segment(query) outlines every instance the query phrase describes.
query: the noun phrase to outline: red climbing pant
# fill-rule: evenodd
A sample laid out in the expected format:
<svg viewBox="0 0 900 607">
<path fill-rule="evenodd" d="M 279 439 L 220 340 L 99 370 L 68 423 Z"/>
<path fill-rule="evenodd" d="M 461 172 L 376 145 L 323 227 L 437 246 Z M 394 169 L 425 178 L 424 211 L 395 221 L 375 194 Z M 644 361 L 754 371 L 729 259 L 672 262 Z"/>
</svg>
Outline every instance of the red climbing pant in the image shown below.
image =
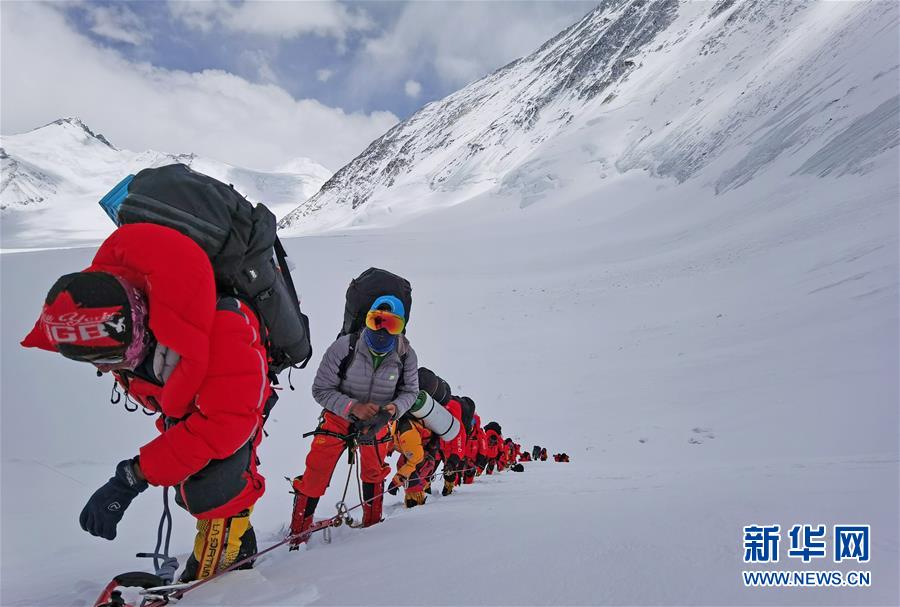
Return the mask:
<svg viewBox="0 0 900 607">
<path fill-rule="evenodd" d="M 309 454 L 306 459 L 306 467 L 299 485 L 299 492 L 310 497 L 321 497 L 327 488 L 338 460 L 347 446 L 345 441 L 334 436 L 319 434 L 314 437 Z M 378 442 L 389 433 L 386 426 L 377 434 L 375 445 L 359 445 L 359 461 L 361 478 L 364 483 L 381 484 L 390 472 L 390 466 L 384 463 L 388 445 Z M 350 422 L 329 412 L 324 412 L 324 419 L 317 429 L 345 435 L 350 431 Z"/>
</svg>

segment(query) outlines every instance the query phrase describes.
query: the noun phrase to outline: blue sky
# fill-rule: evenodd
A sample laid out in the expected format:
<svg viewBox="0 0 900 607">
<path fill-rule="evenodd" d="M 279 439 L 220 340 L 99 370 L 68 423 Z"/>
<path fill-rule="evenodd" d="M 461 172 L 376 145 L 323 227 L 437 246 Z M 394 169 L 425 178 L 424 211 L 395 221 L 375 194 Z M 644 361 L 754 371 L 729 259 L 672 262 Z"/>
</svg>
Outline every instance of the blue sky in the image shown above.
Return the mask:
<svg viewBox="0 0 900 607">
<path fill-rule="evenodd" d="M 308 156 L 335 170 L 361 152 L 367 143 L 429 101 L 441 98 L 514 59 L 528 53 L 594 7 L 592 2 L 243 2 L 239 0 L 135 2 L 2 3 L 2 103 L 0 130 L 4 135 L 19 132 L 74 114 L 124 148 L 195 152 L 254 168 L 268 168 L 299 155 Z"/>
<path fill-rule="evenodd" d="M 233 29 L 210 18 L 209 30 L 193 25 L 191 20 L 169 10 L 161 10 L 159 2 L 129 2 L 126 9 L 140 19 L 140 30 L 148 35 L 137 42 L 112 39 L 104 29 L 94 32 L 96 17 L 90 10 L 103 6 L 112 11 L 123 11 L 121 1 L 69 6 L 65 12 L 71 24 L 94 42 L 112 47 L 133 61 L 146 61 L 158 66 L 192 72 L 208 69 L 221 69 L 258 83 L 274 82 L 298 98 L 312 97 L 326 104 L 350 111 L 388 110 L 403 119 L 419 108 L 424 100 L 439 98 L 454 90 L 453 84 L 440 82 L 433 72 L 422 69 L 408 75 L 424 86 L 417 97 L 406 94 L 403 86 L 392 86 L 390 82 L 362 89 L 351 81 L 367 42 L 396 23 L 404 8 L 404 2 L 341 3 L 353 14 L 366 16 L 356 26 L 349 24 L 341 31 L 299 33 L 291 36 Z"/>
</svg>

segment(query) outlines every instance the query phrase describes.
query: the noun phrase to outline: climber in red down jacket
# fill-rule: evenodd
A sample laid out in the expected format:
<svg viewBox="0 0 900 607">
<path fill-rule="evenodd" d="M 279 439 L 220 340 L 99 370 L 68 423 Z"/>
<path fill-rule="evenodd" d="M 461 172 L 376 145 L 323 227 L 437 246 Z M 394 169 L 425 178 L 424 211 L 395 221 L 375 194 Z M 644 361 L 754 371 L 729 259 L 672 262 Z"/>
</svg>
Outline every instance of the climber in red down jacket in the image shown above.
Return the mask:
<svg viewBox="0 0 900 607">
<path fill-rule="evenodd" d="M 158 436 L 140 448 L 139 453 L 120 462 L 112 478 L 91 496 L 80 515 L 80 524 L 86 532 L 112 541 L 116 536 L 118 523 L 133 499 L 150 485 L 175 488 L 175 501 L 197 519 L 195 546 L 180 580 L 186 581 L 206 577 L 256 552 L 256 538 L 248 516 L 265 489 L 264 479 L 257 471 L 256 449 L 260 441 L 263 412 L 270 397 L 266 350 L 260 341 L 259 321 L 245 303 L 231 297 L 217 297 L 213 269 L 207 256 L 193 240 L 172 229 L 147 223 L 122 226 L 106 239 L 85 271 L 64 275 L 50 288 L 39 319 L 21 345 L 57 352 L 70 359 L 93 364 L 99 373 L 111 372 L 128 397 L 157 415 Z"/>
<path fill-rule="evenodd" d="M 510 466 L 518 462 L 519 457 L 521 454 L 521 445 L 513 441 L 511 444 L 511 448 L 509 456 Z"/>
<path fill-rule="evenodd" d="M 445 409 L 460 421 L 461 428 L 459 434 L 450 441 L 441 441 L 441 452 L 444 465 L 443 470 L 444 486 L 441 494 L 445 496 L 452 493 L 454 487 L 461 483 L 465 467 L 465 459 L 467 451 L 468 433 L 474 423 L 475 413 L 474 402 L 467 398 L 452 396 Z"/>
<path fill-rule="evenodd" d="M 490 422 L 484 426 L 483 433 L 483 438 L 481 444 L 482 466 L 487 474 L 491 475 L 498 464 L 500 454 L 503 443 L 502 430 L 500 426 L 497 422 Z"/>
<path fill-rule="evenodd" d="M 477 462 L 480 451 L 482 437 L 481 420 L 479 415 L 475 413 L 472 426 L 469 430 L 467 440 L 466 455 L 464 463 L 465 469 L 463 484 L 472 484 L 475 480 L 477 468 Z"/>
<path fill-rule="evenodd" d="M 514 464 L 516 460 L 514 453 L 514 445 L 511 438 L 506 438 L 500 446 L 498 457 L 498 470 L 502 471 Z"/>
<path fill-rule="evenodd" d="M 506 439 L 500 443 L 498 450 L 498 454 L 496 459 L 497 463 L 497 470 L 502 472 L 506 468 L 508 461 L 508 449 L 509 439 Z"/>
</svg>

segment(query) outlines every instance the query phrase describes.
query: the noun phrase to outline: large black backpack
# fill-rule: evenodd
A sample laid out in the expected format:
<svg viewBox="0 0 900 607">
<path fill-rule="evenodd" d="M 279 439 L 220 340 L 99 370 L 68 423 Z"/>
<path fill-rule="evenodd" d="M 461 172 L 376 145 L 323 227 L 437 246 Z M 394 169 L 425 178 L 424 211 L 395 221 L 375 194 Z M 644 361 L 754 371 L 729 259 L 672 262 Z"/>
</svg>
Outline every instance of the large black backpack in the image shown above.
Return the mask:
<svg viewBox="0 0 900 607">
<path fill-rule="evenodd" d="M 409 281 L 391 272 L 373 267 L 366 270 L 356 278 L 351 281 L 346 293 L 346 299 L 343 326 L 337 337 L 357 333 L 364 328 L 366 315 L 377 297 L 384 295 L 394 295 L 403 303 L 405 310 L 405 321 L 409 321 L 412 303 L 411 288 Z"/>
<path fill-rule="evenodd" d="M 269 372 L 273 377 L 288 367 L 305 367 L 312 355 L 308 318 L 300 309 L 299 299 L 286 260 L 286 253 L 277 236 L 275 216 L 262 204 L 253 205 L 231 186 L 193 170 L 181 163 L 155 168 L 145 169 L 119 183 L 99 204 L 119 226 L 134 223 L 153 223 L 173 228 L 194 240 L 210 257 L 219 293 L 239 297 L 254 309 L 265 331 L 267 351 L 270 359 Z"/>
<path fill-rule="evenodd" d="M 412 303 L 411 286 L 408 280 L 385 270 L 373 267 L 366 270 L 356 278 L 352 279 L 347 289 L 343 325 L 337 336 L 350 335 L 348 354 L 339 362 L 338 373 L 339 381 L 343 381 L 355 353 L 355 349 L 360 333 L 365 327 L 365 318 L 375 300 L 382 295 L 394 295 L 404 304 L 405 320 L 409 321 Z M 402 369 L 395 392 L 395 398 L 405 384 L 405 378 Z M 401 365 L 405 368 L 406 354 L 401 356 Z"/>
<path fill-rule="evenodd" d="M 421 366 L 418 370 L 419 388 L 429 394 L 432 398 L 446 408 L 452 397 L 450 384 L 442 378 L 429 369 Z"/>
<path fill-rule="evenodd" d="M 502 430 L 500 425 L 497 422 L 493 421 L 485 425 L 484 428 L 486 430 L 491 430 L 495 431 L 498 435 L 502 435 Z"/>
</svg>

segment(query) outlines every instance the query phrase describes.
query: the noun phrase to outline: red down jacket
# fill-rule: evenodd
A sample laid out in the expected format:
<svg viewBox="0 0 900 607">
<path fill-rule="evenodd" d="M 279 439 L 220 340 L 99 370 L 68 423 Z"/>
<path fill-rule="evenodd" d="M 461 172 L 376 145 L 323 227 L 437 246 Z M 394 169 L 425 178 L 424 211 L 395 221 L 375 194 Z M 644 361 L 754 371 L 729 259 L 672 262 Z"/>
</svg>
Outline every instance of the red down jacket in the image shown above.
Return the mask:
<svg viewBox="0 0 900 607">
<path fill-rule="evenodd" d="M 479 415 L 475 414 L 474 419 L 474 427 L 472 432 L 468 437 L 466 445 L 466 458 L 469 465 L 474 465 L 480 452 L 482 436 L 481 420 Z"/>
<path fill-rule="evenodd" d="M 456 437 L 448 441 L 440 440 L 440 446 L 444 460 L 449 460 L 451 456 L 456 455 L 460 461 L 465 458 L 466 446 L 466 434 L 462 419 L 462 405 L 457 399 L 451 399 L 448 403 L 446 407 L 450 414 L 458 420 L 460 425 L 460 430 Z"/>
<path fill-rule="evenodd" d="M 182 420 L 166 429 L 161 416 L 156 423 L 162 434 L 140 448 L 140 467 L 150 484 L 166 486 L 178 485 L 207 466 L 211 461 L 227 458 L 253 439 L 253 448 L 259 442 L 264 404 L 270 395 L 265 349 L 261 342 L 258 320 L 243 302 L 238 309 L 217 309 L 217 295 L 212 267 L 207 256 L 195 242 L 173 229 L 153 224 L 131 224 L 119 228 L 101 245 L 87 271 L 101 271 L 119 276 L 140 289 L 147 295 L 149 307 L 149 328 L 158 341 L 180 355 L 180 360 L 163 387 L 132 376 L 127 381 L 129 395 L 150 410 L 160 412 L 167 418 Z M 243 473 L 246 484 L 242 492 L 226 504 L 212 511 L 200 513 L 201 518 L 217 518 L 232 515 L 254 504 L 264 491 L 264 478 L 257 473 L 255 452 Z M 38 325 L 22 344 L 54 351 Z M 115 372 L 121 384 L 126 382 L 119 373 Z"/>
<path fill-rule="evenodd" d="M 482 436 L 480 448 L 480 452 L 484 454 L 489 459 L 497 459 L 503 445 L 503 437 L 493 428 L 488 428 L 486 427 L 482 429 Z"/>
</svg>

